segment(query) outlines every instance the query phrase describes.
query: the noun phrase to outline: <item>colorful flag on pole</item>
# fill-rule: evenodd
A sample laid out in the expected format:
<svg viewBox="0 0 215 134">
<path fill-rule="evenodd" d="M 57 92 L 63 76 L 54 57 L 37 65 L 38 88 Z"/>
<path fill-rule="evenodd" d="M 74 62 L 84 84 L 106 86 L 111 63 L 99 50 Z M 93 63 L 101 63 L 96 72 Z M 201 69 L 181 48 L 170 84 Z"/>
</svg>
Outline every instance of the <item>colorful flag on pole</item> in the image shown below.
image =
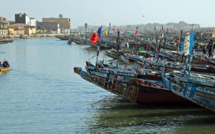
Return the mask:
<svg viewBox="0 0 215 134">
<path fill-rule="evenodd" d="M 136 27 L 135 35 L 136 34 L 138 34 L 138 27 Z"/>
<path fill-rule="evenodd" d="M 150 55 L 148 58 L 148 62 L 150 62 Z"/>
<path fill-rule="evenodd" d="M 97 32 L 99 37 L 100 40 L 101 35 L 102 27 L 100 27 Z"/>
<path fill-rule="evenodd" d="M 184 52 L 185 54 L 186 55 L 191 54 L 192 55 L 193 54 L 193 50 L 195 37 L 195 32 L 194 32 L 189 35 L 185 37 L 185 39 L 184 43 L 183 43 L 181 48 L 181 52 Z"/>
<path fill-rule="evenodd" d="M 101 37 L 101 33 L 102 27 L 100 27 L 97 32 L 92 34 L 91 39 L 91 43 L 95 45 L 93 46 L 96 46 L 96 44 L 99 40 Z"/>
<path fill-rule="evenodd" d="M 127 33 L 129 37 L 130 33 L 130 32 Z"/>
<path fill-rule="evenodd" d="M 138 30 L 137 31 L 136 29 L 135 34 L 138 34 Z"/>
<path fill-rule="evenodd" d="M 99 38 L 98 33 L 93 33 L 91 37 L 91 43 L 94 44 L 95 47 L 97 42 L 98 42 Z"/>
<path fill-rule="evenodd" d="M 156 31 L 156 27 L 154 27 L 154 34 Z"/>
</svg>

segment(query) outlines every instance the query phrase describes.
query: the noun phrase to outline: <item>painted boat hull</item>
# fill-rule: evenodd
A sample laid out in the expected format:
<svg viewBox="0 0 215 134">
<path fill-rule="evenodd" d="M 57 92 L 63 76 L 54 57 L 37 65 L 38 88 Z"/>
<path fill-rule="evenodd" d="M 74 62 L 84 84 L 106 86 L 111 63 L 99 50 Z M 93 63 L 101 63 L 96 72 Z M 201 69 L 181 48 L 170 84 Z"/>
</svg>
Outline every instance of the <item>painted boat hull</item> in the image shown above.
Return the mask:
<svg viewBox="0 0 215 134">
<path fill-rule="evenodd" d="M 164 77 L 163 76 L 163 81 L 165 86 L 169 88 L 173 93 L 190 101 L 198 105 L 211 110 L 214 111 L 215 111 L 215 95 L 214 91 L 207 90 L 210 88 L 202 86 L 195 83 L 186 83 L 179 80 L 176 81 L 180 81 L 180 85 L 176 83 L 172 78 L 171 81 Z M 211 89 L 213 90 L 213 88 Z"/>
<path fill-rule="evenodd" d="M 74 72 L 78 74 L 84 79 L 104 89 L 117 95 L 127 99 L 133 102 L 141 104 L 156 105 L 192 105 L 194 104 L 183 98 L 178 96 L 167 89 L 163 86 L 158 84 L 159 83 L 145 82 L 140 81 L 137 79 L 133 79 L 125 80 L 126 78 L 111 74 L 107 75 L 108 74 L 104 74 L 102 78 L 102 76 L 92 75 L 82 70 L 81 68 L 75 67 Z M 154 88 L 156 87 L 160 87 L 162 86 L 164 88 Z M 140 85 L 142 84 L 146 85 L 144 86 Z"/>
<path fill-rule="evenodd" d="M 0 67 L 0 71 L 9 71 L 10 69 L 10 67 Z"/>
<path fill-rule="evenodd" d="M 142 87 L 142 85 L 139 89 L 138 95 L 136 101 L 136 103 L 142 104 L 159 105 L 192 105 L 194 104 L 185 99 L 176 95 L 171 92 L 167 90 L 159 90 L 154 88 L 146 87 Z"/>
</svg>

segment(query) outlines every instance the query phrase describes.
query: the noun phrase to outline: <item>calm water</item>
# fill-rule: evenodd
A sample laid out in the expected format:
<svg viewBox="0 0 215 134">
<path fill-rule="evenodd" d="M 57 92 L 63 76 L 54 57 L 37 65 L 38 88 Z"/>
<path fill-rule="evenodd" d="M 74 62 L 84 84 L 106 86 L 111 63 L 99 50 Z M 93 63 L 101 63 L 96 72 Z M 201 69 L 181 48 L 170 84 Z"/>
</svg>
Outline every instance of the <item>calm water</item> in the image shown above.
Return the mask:
<svg viewBox="0 0 215 134">
<path fill-rule="evenodd" d="M 65 134 L 70 133 L 132 133 L 194 133 L 206 134 L 215 133 L 215 114 L 212 112 L 199 107 L 156 106 L 145 106 L 131 103 L 98 87 L 81 79 L 77 74 L 73 73 L 73 67 L 77 66 L 84 67 L 86 61 L 96 54 L 96 49 L 92 49 L 88 46 L 84 45 L 67 45 L 65 41 L 60 41 L 55 38 L 38 39 L 18 40 L 10 44 L 0 45 L 0 60 L 7 58 L 11 65 L 11 69 L 9 72 L 0 74 L 0 134 L 25 133 L 48 133 L 52 134 L 57 133 Z M 110 59 L 101 54 L 100 59 Z M 95 62 L 95 57 L 90 61 Z"/>
</svg>

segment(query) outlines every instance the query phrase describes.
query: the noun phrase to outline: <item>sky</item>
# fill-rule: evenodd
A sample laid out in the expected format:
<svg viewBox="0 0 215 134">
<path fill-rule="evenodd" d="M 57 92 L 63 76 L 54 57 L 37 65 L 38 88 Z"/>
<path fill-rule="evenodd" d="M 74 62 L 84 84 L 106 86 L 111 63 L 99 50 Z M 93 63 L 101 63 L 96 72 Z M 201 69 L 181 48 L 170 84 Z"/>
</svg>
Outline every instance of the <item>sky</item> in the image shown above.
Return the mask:
<svg viewBox="0 0 215 134">
<path fill-rule="evenodd" d="M 0 12 L 0 17 L 5 17 L 9 20 L 15 21 L 15 14 L 20 13 L 26 13 L 30 17 L 34 18 L 39 21 L 42 21 L 42 18 L 57 17 L 61 14 L 66 18 L 71 18 L 71 28 L 77 28 L 78 26 L 82 26 L 86 23 L 89 25 L 97 25 L 95 26 L 104 25 L 108 26 L 110 22 L 113 25 L 130 25 L 137 24 L 158 23 L 165 24 L 169 22 L 177 23 L 180 21 L 184 21 L 190 24 L 200 24 L 201 27 L 215 26 L 215 19 L 214 15 L 215 11 L 215 0 L 0 0 L 1 5 Z"/>
</svg>

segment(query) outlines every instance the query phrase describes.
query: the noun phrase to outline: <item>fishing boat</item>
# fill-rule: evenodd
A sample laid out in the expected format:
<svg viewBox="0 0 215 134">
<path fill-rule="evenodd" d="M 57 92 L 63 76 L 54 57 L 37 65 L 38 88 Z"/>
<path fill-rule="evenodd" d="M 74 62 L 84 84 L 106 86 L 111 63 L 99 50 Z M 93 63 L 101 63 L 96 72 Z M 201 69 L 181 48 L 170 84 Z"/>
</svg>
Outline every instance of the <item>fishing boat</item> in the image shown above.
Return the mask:
<svg viewBox="0 0 215 134">
<path fill-rule="evenodd" d="M 10 65 L 8 61 L 6 60 L 2 61 L 0 63 L 0 71 L 6 71 L 10 70 Z"/>
<path fill-rule="evenodd" d="M 181 97 L 176 95 L 167 89 L 162 83 L 162 81 L 152 80 L 147 80 L 122 76 L 120 75 L 109 73 L 102 73 L 91 70 L 88 70 L 88 72 L 84 71 L 79 67 L 74 67 L 74 72 L 81 76 L 81 77 L 87 81 L 96 85 L 104 89 L 113 93 L 129 100 L 133 102 L 142 104 L 167 105 L 193 105 L 189 101 Z"/>
<path fill-rule="evenodd" d="M 69 40 L 69 35 L 56 35 L 55 37 L 60 39 L 61 40 Z"/>
<path fill-rule="evenodd" d="M 182 97 L 196 104 L 211 110 L 215 111 L 215 81 L 213 76 L 211 79 L 211 76 L 193 75 L 190 76 L 186 74 L 176 71 L 175 71 L 171 74 L 162 74 L 163 80 L 164 85 L 177 95 Z"/>
<path fill-rule="evenodd" d="M 215 111 L 215 76 L 211 75 L 203 74 L 192 73 L 191 70 L 191 66 L 193 55 L 194 55 L 193 50 L 195 31 L 184 39 L 188 41 L 184 42 L 186 43 L 186 50 L 187 61 L 185 65 L 184 70 L 180 71 L 174 71 L 170 73 L 161 73 L 162 79 L 163 77 L 163 82 L 166 87 L 170 89 L 171 92 L 175 93 L 175 94 L 184 98 L 196 104 L 211 110 Z M 188 60 L 190 60 L 189 63 L 189 70 L 187 73 L 186 68 L 188 65 Z"/>
<path fill-rule="evenodd" d="M 0 44 L 4 44 L 13 42 L 15 40 L 13 39 L 0 39 Z"/>
</svg>

